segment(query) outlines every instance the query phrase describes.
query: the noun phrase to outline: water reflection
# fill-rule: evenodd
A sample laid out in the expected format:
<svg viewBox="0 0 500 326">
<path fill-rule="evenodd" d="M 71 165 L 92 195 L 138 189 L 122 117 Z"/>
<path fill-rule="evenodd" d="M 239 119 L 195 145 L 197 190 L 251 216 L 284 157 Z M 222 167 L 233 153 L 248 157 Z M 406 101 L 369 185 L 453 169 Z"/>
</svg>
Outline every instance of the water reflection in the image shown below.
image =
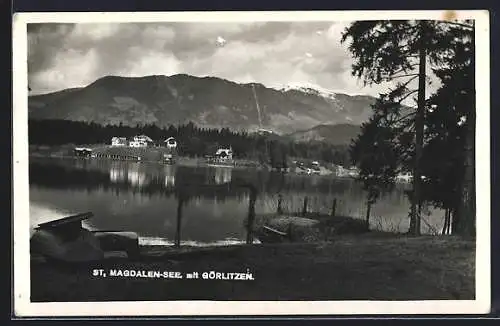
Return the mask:
<svg viewBox="0 0 500 326">
<path fill-rule="evenodd" d="M 103 216 L 95 222 L 101 227 L 114 229 L 123 227 L 153 237 L 165 237 L 173 239 L 178 196 L 182 193 L 187 205 L 184 211 L 183 226 L 183 239 L 197 241 L 206 240 L 217 241 L 232 237 L 244 236 L 243 220 L 246 216 L 249 198 L 247 189 L 222 189 L 195 190 L 194 184 L 209 184 L 220 185 L 242 180 L 254 184 L 258 191 L 256 206 L 257 214 L 276 212 L 278 193 L 283 196 L 282 207 L 285 212 L 301 212 L 305 195 L 309 197 L 309 210 L 329 214 L 335 198 L 337 214 L 364 218 L 366 207 L 366 195 L 360 184 L 348 179 L 339 179 L 329 176 L 284 174 L 256 170 L 219 167 L 191 167 L 130 162 L 82 160 L 31 159 L 30 164 L 30 200 L 72 212 L 93 211 L 96 216 Z M 407 231 L 409 204 L 403 192 L 411 186 L 402 184 L 396 187 L 395 191 L 381 198 L 372 208 L 374 227 Z M 441 226 L 442 213 L 433 211 L 427 219 L 431 225 Z M 65 194 L 72 194 L 68 199 Z"/>
<path fill-rule="evenodd" d="M 165 187 L 170 188 L 175 186 L 175 166 L 169 165 L 164 168 L 164 172 L 165 176 L 164 178 L 165 182 L 164 181 Z"/>
<path fill-rule="evenodd" d="M 134 162 L 136 163 L 131 163 L 127 172 L 127 178 L 129 183 L 134 187 L 138 188 L 142 188 L 146 183 L 147 177 L 145 171 L 140 171 L 141 168 L 140 163 Z"/>
<path fill-rule="evenodd" d="M 127 178 L 127 171 L 122 167 L 124 166 L 120 166 L 120 162 L 112 162 L 110 169 L 109 175 L 110 177 L 110 181 L 114 183 L 119 183 L 126 182 Z"/>
<path fill-rule="evenodd" d="M 215 167 L 215 184 L 222 184 L 231 182 L 232 171 L 233 169 L 232 168 L 220 167 Z"/>
</svg>

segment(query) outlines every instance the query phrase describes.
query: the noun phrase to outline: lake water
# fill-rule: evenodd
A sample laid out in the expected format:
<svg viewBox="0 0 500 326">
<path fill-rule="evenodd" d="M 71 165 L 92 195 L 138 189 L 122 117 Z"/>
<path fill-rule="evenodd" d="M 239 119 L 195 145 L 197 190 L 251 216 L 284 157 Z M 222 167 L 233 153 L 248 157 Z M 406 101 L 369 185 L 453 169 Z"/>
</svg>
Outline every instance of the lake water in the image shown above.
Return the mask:
<svg viewBox="0 0 500 326">
<path fill-rule="evenodd" d="M 359 183 L 351 179 L 343 179 L 330 176 L 283 174 L 253 169 L 233 169 L 229 168 L 173 166 L 149 163 L 71 159 L 30 159 L 30 224 L 33 225 L 67 215 L 91 211 L 95 216 L 86 222 L 88 228 L 133 231 L 139 234 L 141 244 L 172 244 L 176 233 L 179 190 L 194 184 L 223 184 L 236 180 L 249 181 L 256 185 L 259 191 L 256 206 L 256 214 L 276 212 L 279 193 L 283 199 L 282 206 L 285 211 L 298 212 L 302 209 L 304 196 L 309 196 L 309 211 L 330 212 L 334 197 L 337 201 L 336 214 L 364 218 L 366 210 L 366 195 Z M 182 244 L 198 245 L 238 243 L 244 242 L 246 235 L 245 220 L 248 210 L 249 195 L 245 189 L 229 192 L 223 192 L 206 189 L 201 193 L 187 195 L 187 201 L 184 207 L 181 225 Z M 371 228 L 407 232 L 409 203 L 404 194 L 409 185 L 401 184 L 392 193 L 385 196 L 372 207 Z M 422 221 L 422 232 L 429 233 L 442 227 L 443 213 L 437 210 L 429 210 Z"/>
</svg>

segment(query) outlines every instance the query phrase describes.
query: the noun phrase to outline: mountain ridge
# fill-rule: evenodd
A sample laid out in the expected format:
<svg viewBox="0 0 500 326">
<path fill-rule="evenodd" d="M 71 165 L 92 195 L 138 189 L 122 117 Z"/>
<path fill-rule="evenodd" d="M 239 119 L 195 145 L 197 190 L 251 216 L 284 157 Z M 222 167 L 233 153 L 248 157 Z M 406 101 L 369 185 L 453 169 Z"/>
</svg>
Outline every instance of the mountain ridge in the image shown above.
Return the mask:
<svg viewBox="0 0 500 326">
<path fill-rule="evenodd" d="M 268 129 L 281 134 L 287 134 L 310 129 L 321 124 L 339 124 L 346 123 L 358 125 L 367 120 L 371 114 L 370 105 L 375 102 L 375 98 L 364 95 L 350 95 L 339 93 L 333 93 L 329 96 L 323 96 L 319 93 L 292 88 L 283 90 L 267 87 L 260 83 L 240 83 L 212 76 L 194 76 L 186 74 L 176 74 L 171 76 L 157 75 L 130 77 L 111 75 L 100 78 L 84 87 L 70 88 L 56 92 L 28 96 L 29 119 L 61 119 L 79 121 L 91 121 L 101 124 L 119 124 L 130 125 L 154 123 L 159 126 L 177 125 L 192 122 L 202 127 L 252 131 L 261 128 Z M 253 90 L 255 89 L 261 113 L 261 124 Z"/>
<path fill-rule="evenodd" d="M 347 145 L 351 143 L 351 141 L 357 137 L 361 131 L 361 126 L 345 123 L 340 124 L 321 124 L 309 129 L 305 130 L 296 131 L 287 135 L 290 138 L 297 142 L 308 142 L 312 141 L 319 142 L 326 142 L 332 145 Z"/>
</svg>

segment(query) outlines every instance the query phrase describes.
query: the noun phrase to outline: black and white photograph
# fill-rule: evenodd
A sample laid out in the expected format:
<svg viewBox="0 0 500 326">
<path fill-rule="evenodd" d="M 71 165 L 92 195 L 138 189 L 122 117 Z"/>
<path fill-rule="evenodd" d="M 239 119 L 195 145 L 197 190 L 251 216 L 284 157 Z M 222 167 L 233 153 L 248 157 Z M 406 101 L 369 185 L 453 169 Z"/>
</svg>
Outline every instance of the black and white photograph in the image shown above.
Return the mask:
<svg viewBox="0 0 500 326">
<path fill-rule="evenodd" d="M 231 315 L 488 313 L 490 308 L 489 39 L 488 11 L 300 12 L 27 13 L 14 15 L 14 105 L 13 112 L 15 312 L 21 316 L 148 315 Z"/>
</svg>

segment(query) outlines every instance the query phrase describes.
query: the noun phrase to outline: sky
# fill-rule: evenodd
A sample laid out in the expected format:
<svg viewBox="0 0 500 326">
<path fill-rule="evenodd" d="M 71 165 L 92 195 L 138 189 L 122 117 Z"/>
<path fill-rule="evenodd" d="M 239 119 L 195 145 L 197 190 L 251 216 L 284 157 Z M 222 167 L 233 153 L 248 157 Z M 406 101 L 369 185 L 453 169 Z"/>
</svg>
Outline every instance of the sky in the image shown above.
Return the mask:
<svg viewBox="0 0 500 326">
<path fill-rule="evenodd" d="M 170 22 L 166 23 L 126 23 L 28 24 L 28 77 L 31 94 L 41 94 L 74 87 L 83 87 L 106 75 L 133 76 L 188 74 L 198 76 L 214 76 L 241 83 L 257 82 L 277 89 L 288 86 L 310 86 L 348 94 L 365 94 L 375 96 L 386 90 L 388 85 L 376 85 L 372 87 L 364 87 L 361 81 L 351 75 L 352 56 L 347 50 L 347 44 L 340 44 L 341 33 L 351 22 L 293 22 L 209 23 Z"/>
</svg>

